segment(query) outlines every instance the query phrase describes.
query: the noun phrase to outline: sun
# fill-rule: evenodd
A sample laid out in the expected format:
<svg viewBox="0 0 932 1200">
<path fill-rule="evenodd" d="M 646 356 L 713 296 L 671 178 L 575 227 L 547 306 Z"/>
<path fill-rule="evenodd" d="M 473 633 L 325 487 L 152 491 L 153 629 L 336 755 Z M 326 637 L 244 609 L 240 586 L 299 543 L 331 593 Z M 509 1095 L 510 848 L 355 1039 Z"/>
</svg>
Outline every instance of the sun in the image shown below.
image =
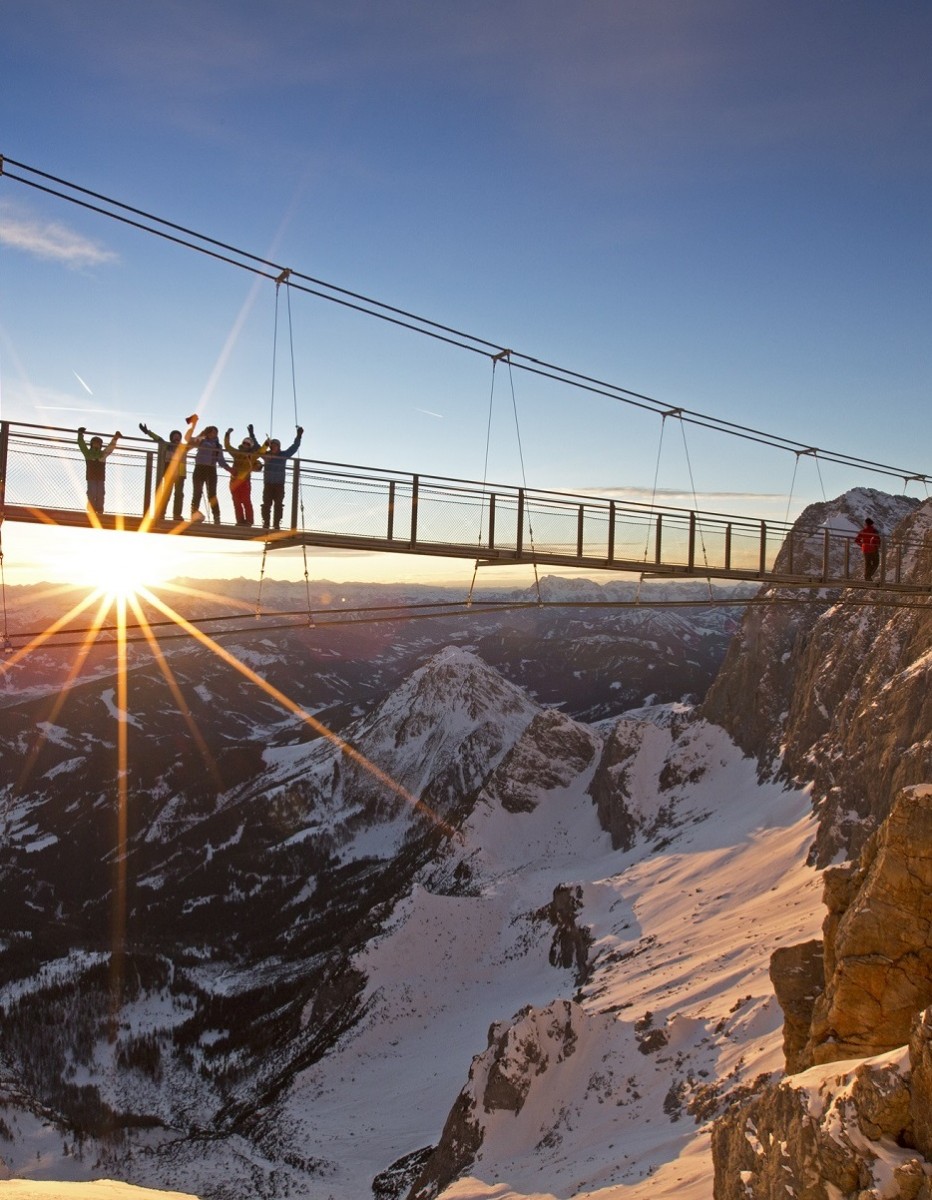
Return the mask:
<svg viewBox="0 0 932 1200">
<path fill-rule="evenodd" d="M 114 600 L 132 598 L 143 588 L 157 587 L 178 572 L 183 556 L 175 539 L 133 532 L 95 530 L 74 547 L 70 562 L 63 565 L 70 582 L 78 586 L 96 589 Z"/>
</svg>

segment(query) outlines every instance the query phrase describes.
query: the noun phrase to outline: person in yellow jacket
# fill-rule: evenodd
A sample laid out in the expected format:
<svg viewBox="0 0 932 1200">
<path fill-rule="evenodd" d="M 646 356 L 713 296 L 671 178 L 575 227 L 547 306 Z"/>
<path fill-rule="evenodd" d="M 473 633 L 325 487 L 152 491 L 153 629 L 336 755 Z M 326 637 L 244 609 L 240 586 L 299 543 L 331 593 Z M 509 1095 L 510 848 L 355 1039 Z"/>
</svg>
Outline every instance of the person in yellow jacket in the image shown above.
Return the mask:
<svg viewBox="0 0 932 1200">
<path fill-rule="evenodd" d="M 256 440 L 251 424 L 248 437 L 242 440 L 238 448 L 234 448 L 230 441 L 231 427 L 225 432 L 224 447 L 231 456 L 230 490 L 233 501 L 236 524 L 240 526 L 252 526 L 254 522 L 254 512 L 251 497 L 251 476 L 253 472 L 262 470 L 262 465 L 258 460 L 269 448 L 267 440 L 260 448 Z"/>
</svg>

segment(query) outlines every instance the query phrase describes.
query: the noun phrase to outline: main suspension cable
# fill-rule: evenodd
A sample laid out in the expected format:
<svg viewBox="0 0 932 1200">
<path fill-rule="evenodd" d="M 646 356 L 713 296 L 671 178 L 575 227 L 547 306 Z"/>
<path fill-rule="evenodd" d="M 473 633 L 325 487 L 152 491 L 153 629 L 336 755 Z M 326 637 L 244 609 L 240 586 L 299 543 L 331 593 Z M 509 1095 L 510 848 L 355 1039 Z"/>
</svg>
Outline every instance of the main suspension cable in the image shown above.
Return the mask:
<svg viewBox="0 0 932 1200">
<path fill-rule="evenodd" d="M 267 259 L 7 157 L 0 155 L 0 175 L 201 253 L 275 281 L 286 268 Z M 491 341 L 292 269 L 286 286 L 471 352 L 488 356 L 501 353 L 501 342 Z M 899 478 L 907 477 L 927 485 L 932 482 L 932 476 L 831 450 L 809 447 L 799 441 L 681 407 L 678 411 L 681 421 L 793 453 L 805 451 L 837 465 Z M 644 410 L 662 413 L 669 410 L 669 404 L 632 389 L 626 388 L 518 351 L 509 351 L 509 363 L 521 370 Z M 49 182 L 45 184 L 9 171 L 9 165 Z M 79 197 L 85 196 L 111 207 L 106 208 Z"/>
</svg>

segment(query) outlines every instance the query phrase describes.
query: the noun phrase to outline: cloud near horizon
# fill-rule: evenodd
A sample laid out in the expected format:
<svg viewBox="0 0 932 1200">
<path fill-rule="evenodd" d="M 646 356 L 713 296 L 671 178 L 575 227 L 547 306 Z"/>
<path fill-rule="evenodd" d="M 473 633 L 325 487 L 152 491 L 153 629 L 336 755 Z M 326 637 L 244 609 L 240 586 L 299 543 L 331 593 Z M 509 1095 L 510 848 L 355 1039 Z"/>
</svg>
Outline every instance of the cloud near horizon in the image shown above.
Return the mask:
<svg viewBox="0 0 932 1200">
<path fill-rule="evenodd" d="M 787 501 L 786 492 L 780 493 L 744 491 L 700 491 L 695 494 L 685 489 L 664 487 L 654 490 L 643 487 L 632 486 L 628 487 L 609 486 L 607 487 L 591 487 L 578 489 L 580 494 L 611 499 L 618 499 L 640 503 L 661 502 L 674 500 L 689 501 L 691 506 L 695 499 L 703 501 L 758 501 L 762 502 Z"/>
<path fill-rule="evenodd" d="M 0 244 L 5 245 L 44 260 L 61 262 L 72 268 L 95 266 L 118 261 L 118 254 L 76 232 L 60 222 L 43 220 L 17 210 L 8 204 L 0 207 Z"/>
</svg>

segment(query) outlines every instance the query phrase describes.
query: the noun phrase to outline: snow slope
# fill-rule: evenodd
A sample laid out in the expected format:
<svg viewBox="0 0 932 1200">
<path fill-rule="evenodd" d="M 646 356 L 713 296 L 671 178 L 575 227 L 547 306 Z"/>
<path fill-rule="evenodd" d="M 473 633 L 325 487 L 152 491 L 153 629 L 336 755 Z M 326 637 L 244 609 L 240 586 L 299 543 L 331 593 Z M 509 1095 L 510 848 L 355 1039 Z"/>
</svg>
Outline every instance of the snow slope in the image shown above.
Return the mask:
<svg viewBox="0 0 932 1200">
<path fill-rule="evenodd" d="M 533 1006 L 521 1021 L 547 1024 L 547 1005 L 578 996 L 582 1012 L 575 1053 L 536 1075 L 523 1109 L 486 1114 L 483 1145 L 471 1173 L 442 1192 L 444 1200 L 517 1197 L 707 1198 L 712 1187 L 707 1124 L 684 1111 L 690 1100 L 714 1102 L 702 1089 L 722 1079 L 721 1092 L 782 1068 L 782 1017 L 768 978 L 769 955 L 776 946 L 817 935 L 821 920 L 819 877 L 803 864 L 814 833 L 806 794 L 758 784 L 753 766 L 719 730 L 699 722 L 667 749 L 691 778 L 663 796 L 675 826 L 664 831 L 665 845 L 642 841 L 628 853 L 613 852 L 586 791 L 592 766 L 567 785 L 539 793 L 534 811 L 510 813 L 484 795 L 468 823 L 459 856 L 470 863 L 477 895 L 446 896 L 418 887 L 358 963 L 370 978 L 367 1019 L 333 1052 L 301 1076 L 287 1105 L 293 1135 L 328 1162 L 320 1200 L 353 1200 L 368 1195 L 373 1177 L 395 1159 L 436 1142 L 445 1117 L 466 1077 L 470 1055 L 481 1055 L 489 1026 Z M 555 970 L 548 961 L 550 930 L 534 914 L 550 901 L 555 886 L 569 883 L 582 889 L 581 923 L 591 926 L 596 969 L 580 990 L 569 970 Z M 662 1030 L 657 1051 L 645 1051 L 645 1034 Z M 658 726 L 644 722 L 654 740 Z"/>
</svg>

